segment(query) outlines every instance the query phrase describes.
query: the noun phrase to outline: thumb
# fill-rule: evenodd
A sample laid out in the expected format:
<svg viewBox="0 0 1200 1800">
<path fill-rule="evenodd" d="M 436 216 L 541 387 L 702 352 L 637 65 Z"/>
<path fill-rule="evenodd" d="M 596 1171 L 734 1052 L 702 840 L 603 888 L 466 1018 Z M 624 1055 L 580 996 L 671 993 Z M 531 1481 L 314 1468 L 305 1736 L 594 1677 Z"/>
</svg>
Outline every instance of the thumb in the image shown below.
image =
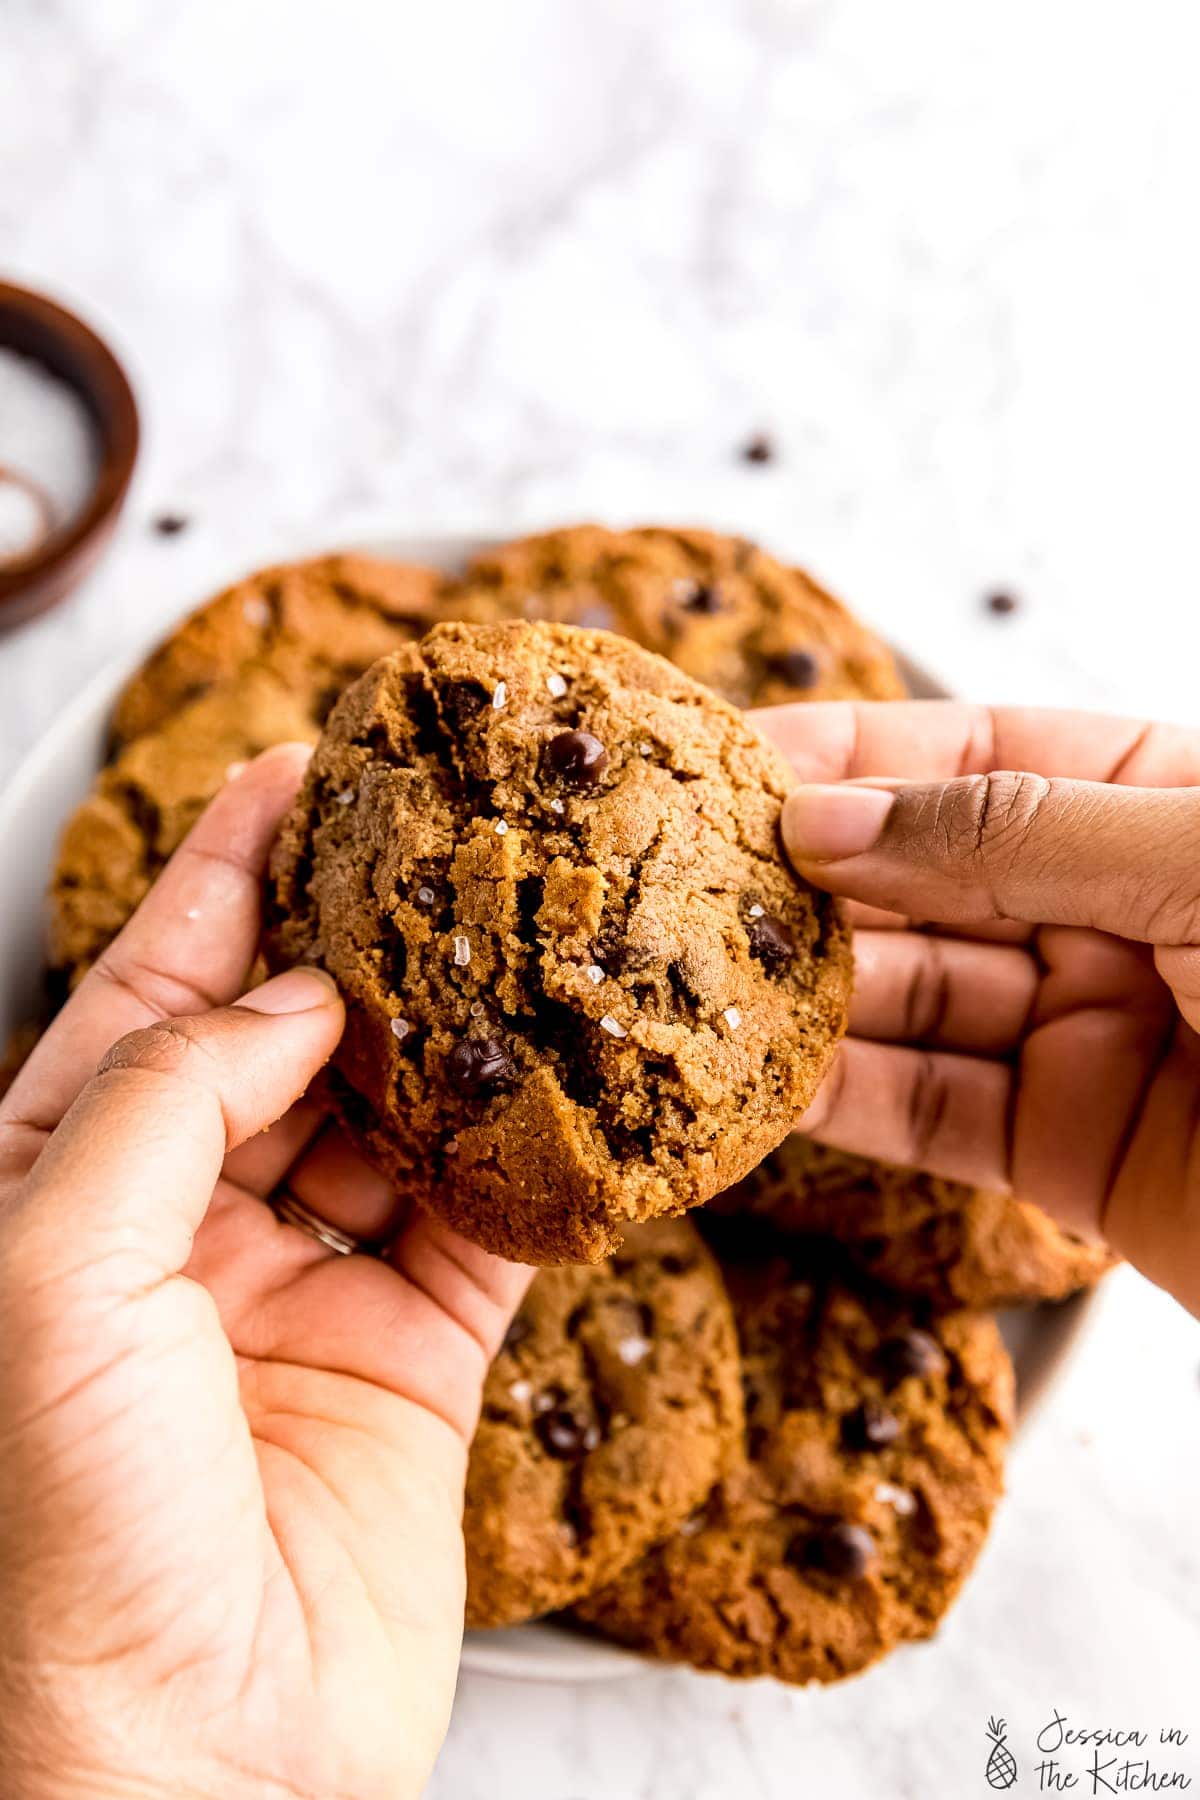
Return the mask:
<svg viewBox="0 0 1200 1800">
<path fill-rule="evenodd" d="M 102 1285 L 110 1297 L 139 1292 L 184 1268 L 229 1150 L 280 1117 L 302 1093 L 336 1046 L 344 1018 L 335 984 L 321 971 L 298 967 L 268 982 L 233 1005 L 204 1015 L 162 1021 L 123 1037 L 109 1052 L 55 1131 L 1 1222 L 9 1253 L 19 1243 L 21 1265 L 35 1272 L 39 1284 L 58 1279 Z"/>
<path fill-rule="evenodd" d="M 803 876 L 832 892 L 912 917 L 953 925 L 999 920 L 1088 927 L 1158 946 L 1185 946 L 1200 941 L 1200 789 L 1143 789 L 1001 771 L 930 784 L 872 782 L 799 787 L 788 797 L 781 822 L 785 849 Z"/>
</svg>

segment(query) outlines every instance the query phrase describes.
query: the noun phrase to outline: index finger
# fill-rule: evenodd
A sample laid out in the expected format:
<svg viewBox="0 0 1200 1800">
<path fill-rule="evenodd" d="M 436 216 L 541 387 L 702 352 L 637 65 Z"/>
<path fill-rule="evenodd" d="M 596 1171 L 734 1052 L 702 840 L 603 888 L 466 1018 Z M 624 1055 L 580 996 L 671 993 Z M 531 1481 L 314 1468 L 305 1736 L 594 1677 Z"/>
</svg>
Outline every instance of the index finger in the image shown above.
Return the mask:
<svg viewBox="0 0 1200 1800">
<path fill-rule="evenodd" d="M 1029 708 L 997 708 L 964 702 L 938 700 L 902 702 L 813 702 L 759 709 L 753 716 L 756 725 L 788 759 L 802 781 L 819 783 L 874 777 L 932 781 L 1005 769 L 1081 780 L 1152 787 L 1192 786 L 1200 782 L 1200 733 L 1175 726 L 1091 713 Z"/>
<path fill-rule="evenodd" d="M 221 790 L 176 851 L 132 918 L 90 971 L 40 1041 L 12 1085 L 0 1111 L 0 1172 L 29 1167 L 46 1133 L 55 1128 L 115 1041 L 129 1032 L 166 1017 L 204 1012 L 237 998 L 257 949 L 260 927 L 260 885 L 266 859 L 280 821 L 297 791 L 309 754 L 307 746 L 285 745 L 266 752 Z"/>
</svg>

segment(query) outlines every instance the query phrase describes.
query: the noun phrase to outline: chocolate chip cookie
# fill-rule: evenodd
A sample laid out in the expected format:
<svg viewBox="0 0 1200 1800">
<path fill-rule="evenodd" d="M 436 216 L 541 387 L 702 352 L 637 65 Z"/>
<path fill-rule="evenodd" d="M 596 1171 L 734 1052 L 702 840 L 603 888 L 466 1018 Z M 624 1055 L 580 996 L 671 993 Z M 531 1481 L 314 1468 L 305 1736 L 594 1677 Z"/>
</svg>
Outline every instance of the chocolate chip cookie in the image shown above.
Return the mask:
<svg viewBox="0 0 1200 1800">
<path fill-rule="evenodd" d="M 124 925 L 173 851 L 225 779 L 228 767 L 282 741 L 315 741 L 317 731 L 306 696 L 291 689 L 274 672 L 261 667 L 248 670 L 235 681 L 210 689 L 180 707 L 164 724 L 128 742 L 98 775 L 91 793 L 69 819 L 62 836 L 48 894 L 49 963 L 60 985 L 72 986 Z"/>
<path fill-rule="evenodd" d="M 731 1286 L 743 1357 L 746 1415 L 745 1457 L 702 1508 L 669 1540 L 649 1553 L 616 1581 L 578 1603 L 577 1615 L 619 1642 L 736 1677 L 768 1675 L 794 1683 L 835 1680 L 863 1669 L 902 1641 L 931 1636 L 976 1557 L 1002 1487 L 1003 1455 L 1012 1419 L 1012 1370 L 997 1329 L 989 1316 L 963 1311 L 927 1315 L 872 1287 L 851 1285 L 802 1254 L 794 1261 L 724 1269 Z"/>
<path fill-rule="evenodd" d="M 796 1133 L 781 1144 L 751 1175 L 716 1200 L 719 1211 L 758 1215 L 789 1232 L 816 1233 L 836 1238 L 861 1270 L 899 1291 L 924 1297 L 940 1306 L 992 1306 L 1060 1299 L 1097 1281 L 1114 1260 L 1103 1247 L 1080 1239 L 1059 1228 L 1041 1209 L 1021 1200 L 828 1149 Z"/>
<path fill-rule="evenodd" d="M 163 642 L 124 687 L 116 703 L 111 727 L 114 749 L 166 723 L 181 706 L 217 685 L 224 685 L 255 668 L 268 667 L 304 704 L 307 715 L 319 727 L 341 690 L 381 656 L 426 630 L 438 615 L 435 602 L 442 578 L 432 570 L 346 553 L 262 569 L 241 580 L 193 612 Z"/>
<path fill-rule="evenodd" d="M 474 558 L 460 584 L 444 597 L 451 616 L 474 620 L 521 617 L 616 631 L 667 659 L 741 708 L 802 700 L 903 698 L 906 690 L 891 653 L 844 606 L 801 570 L 785 566 L 747 540 L 704 531 L 651 527 L 622 531 L 585 524 L 511 542 Z"/>
<path fill-rule="evenodd" d="M 48 892 L 51 986 L 57 992 L 74 985 L 129 917 L 173 850 L 225 779 L 226 768 L 284 740 L 313 742 L 336 694 L 375 659 L 428 628 L 438 578 L 430 571 L 353 556 L 336 556 L 258 571 L 196 611 L 159 647 L 122 691 L 114 713 L 111 759 L 65 828 Z"/>
<path fill-rule="evenodd" d="M 491 1250 L 534 1263 L 595 1260 L 618 1244 L 624 1224 L 697 1204 L 745 1174 L 785 1133 L 811 1099 L 844 1026 L 850 977 L 849 938 L 836 903 L 790 874 L 778 849 L 778 818 L 790 771 L 738 713 L 660 659 L 615 636 L 553 624 L 445 625 L 375 666 L 335 707 L 275 856 L 270 953 L 276 965 L 316 958 L 340 982 L 349 1016 L 331 1084 L 346 1127 L 372 1160 L 424 1206 Z"/>
<path fill-rule="evenodd" d="M 621 1571 L 703 1502 L 740 1439 L 742 1411 L 737 1345 L 729 1303 L 717 1265 L 688 1221 L 663 1220 L 632 1228 L 620 1254 L 602 1265 L 544 1270 L 538 1275 L 487 1379 L 481 1420 L 470 1454 L 464 1520 L 470 1626 L 502 1626 L 562 1608 Z"/>
</svg>

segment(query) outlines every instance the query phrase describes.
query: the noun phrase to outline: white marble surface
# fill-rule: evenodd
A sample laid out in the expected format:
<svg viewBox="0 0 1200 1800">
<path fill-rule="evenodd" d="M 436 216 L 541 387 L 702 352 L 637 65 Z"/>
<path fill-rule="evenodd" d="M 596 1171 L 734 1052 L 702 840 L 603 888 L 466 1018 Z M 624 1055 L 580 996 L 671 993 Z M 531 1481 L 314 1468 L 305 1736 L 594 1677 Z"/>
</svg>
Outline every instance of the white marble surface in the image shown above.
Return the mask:
<svg viewBox="0 0 1200 1800">
<path fill-rule="evenodd" d="M 146 641 L 186 603 L 251 563 L 361 535 L 460 528 L 499 532 L 585 515 L 701 520 L 738 527 L 809 563 L 964 693 L 1194 716 L 1200 586 L 1195 542 L 1200 292 L 1193 217 L 1200 148 L 1194 9 L 1154 0 L 1137 9 L 1040 0 L 985 7 L 938 0 L 454 0 L 438 5 L 277 0 L 0 0 L 0 269 L 79 303 L 129 357 L 144 409 L 147 440 L 134 495 L 112 556 L 70 607 L 0 643 L 0 770 L 106 658 Z M 1014 1457 L 1010 1495 L 980 1571 L 940 1639 L 837 1692 L 799 1695 L 666 1672 L 600 1689 L 524 1689 L 464 1678 L 434 1800 L 842 1800 L 982 1794 L 988 1712 L 1013 1720 L 1024 1792 L 1037 1788 L 1027 1743 L 1053 1707 L 1089 1723 L 1187 1726 L 1194 1742 L 1165 1761 L 1200 1776 L 1200 1332 L 1131 1275 L 1115 1279 L 1093 1338 Z M 734 451 L 757 428 L 778 440 L 778 461 L 750 469 Z M 996 584 L 1019 592 L 1023 610 L 1004 622 L 982 613 L 979 597 Z M 148 529 L 160 509 L 188 514 L 188 532 L 165 540 Z"/>
</svg>

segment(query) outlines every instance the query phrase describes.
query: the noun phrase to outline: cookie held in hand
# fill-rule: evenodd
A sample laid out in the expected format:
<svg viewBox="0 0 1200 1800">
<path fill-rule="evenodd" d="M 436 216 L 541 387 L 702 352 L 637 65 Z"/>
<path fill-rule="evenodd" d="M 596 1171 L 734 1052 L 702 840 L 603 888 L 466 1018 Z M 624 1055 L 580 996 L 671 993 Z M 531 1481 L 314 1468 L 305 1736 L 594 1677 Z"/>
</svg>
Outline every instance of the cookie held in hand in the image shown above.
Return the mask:
<svg viewBox="0 0 1200 1800">
<path fill-rule="evenodd" d="M 471 1451 L 464 1512 L 470 1626 L 503 1626 L 559 1609 L 616 1575 L 678 1525 L 705 1499 L 740 1439 L 742 1411 L 738 1350 L 730 1306 L 717 1264 L 688 1220 L 664 1220 L 633 1228 L 619 1255 L 600 1266 L 550 1269 L 539 1273 L 487 1379 L 481 1419 Z"/>
<path fill-rule="evenodd" d="M 276 966 L 314 959 L 339 981 L 349 1012 L 330 1083 L 345 1126 L 373 1162 L 425 1207 L 492 1251 L 532 1263 L 596 1260 L 619 1243 L 624 1225 L 698 1204 L 741 1177 L 778 1143 L 810 1102 L 844 1028 L 850 981 L 850 939 L 836 902 L 794 878 L 778 849 L 778 817 L 790 779 L 787 766 L 736 711 L 657 657 L 605 632 L 516 623 L 490 626 L 444 625 L 377 664 L 335 707 L 275 853 L 268 953 Z"/>
</svg>

